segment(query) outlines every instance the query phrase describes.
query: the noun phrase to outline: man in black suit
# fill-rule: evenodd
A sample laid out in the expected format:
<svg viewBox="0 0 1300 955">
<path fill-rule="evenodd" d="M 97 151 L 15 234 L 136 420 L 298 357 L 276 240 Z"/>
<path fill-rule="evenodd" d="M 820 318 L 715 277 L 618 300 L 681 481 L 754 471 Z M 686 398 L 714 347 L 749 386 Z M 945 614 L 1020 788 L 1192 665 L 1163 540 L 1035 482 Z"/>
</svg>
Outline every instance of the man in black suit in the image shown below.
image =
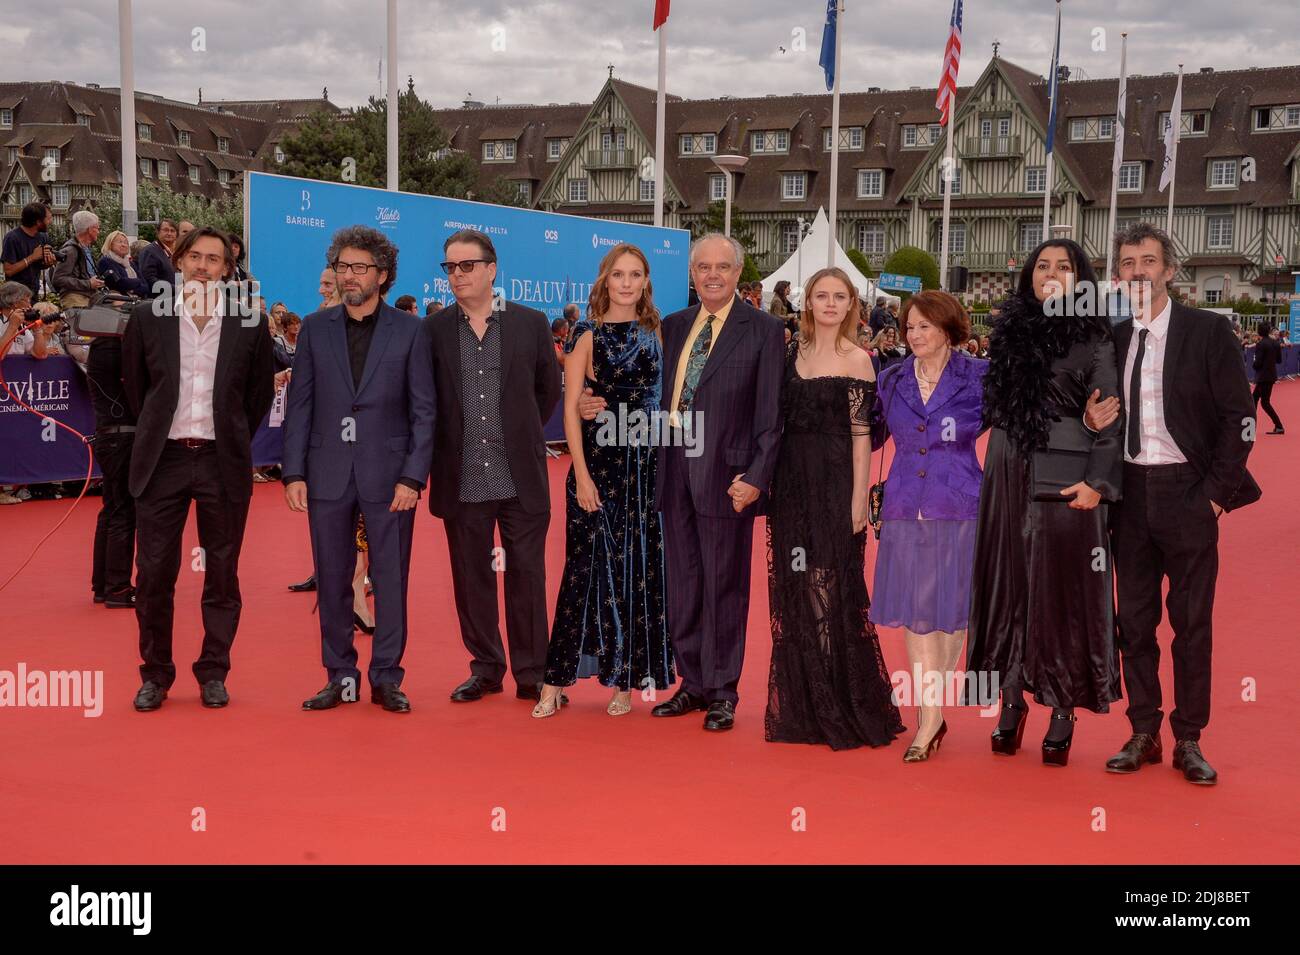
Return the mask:
<svg viewBox="0 0 1300 955">
<path fill-rule="evenodd" d="M 174 283 L 176 270 L 172 260 L 171 250 L 175 248 L 178 236 L 176 226 L 170 219 L 161 219 L 157 228 L 157 239 L 141 250 L 137 259 L 137 271 L 140 279 L 146 284 L 148 297 L 154 298 L 164 295 L 164 290 L 171 288 Z"/>
<path fill-rule="evenodd" d="M 480 232 L 462 229 L 445 240 L 443 265 L 456 301 L 429 318 L 437 413 L 429 494 L 429 512 L 445 521 L 461 636 L 472 657 L 470 677 L 452 692 L 451 700 L 465 703 L 502 690 L 506 661 L 498 626 L 497 572 L 503 569 L 510 663 L 519 699 L 539 699 L 548 643 L 545 582 L 545 540 L 551 511 L 544 428 L 560 398 L 560 375 L 547 318 L 540 312 L 496 297 L 497 255 L 490 237 Z M 504 554 L 494 552 L 494 530 L 499 528 Z"/>
<path fill-rule="evenodd" d="M 1162 580 L 1169 577 L 1168 610 L 1174 637 L 1172 644 L 1175 706 L 1169 721 L 1176 743 L 1172 764 L 1192 783 L 1212 785 L 1218 777 L 1200 750 L 1199 741 L 1210 711 L 1213 600 L 1218 568 L 1219 519 L 1223 513 L 1256 501 L 1261 492 L 1245 467 L 1254 439 L 1253 407 L 1239 347 L 1225 318 L 1173 302 L 1166 291 L 1176 269 L 1171 240 L 1163 231 L 1142 223 L 1115 237 L 1116 278 L 1126 287 L 1134 316 L 1116 326 L 1115 337 L 1127 421 L 1122 502 L 1113 507 L 1111 525 L 1118 591 L 1118 640 L 1133 736 L 1106 765 L 1110 772 L 1129 773 L 1162 760 L 1159 658 L 1156 630 L 1161 618 Z"/>
<path fill-rule="evenodd" d="M 743 263 L 743 247 L 723 234 L 711 233 L 696 240 L 690 250 L 690 270 L 700 303 L 666 316 L 662 326 L 664 345 L 662 408 L 671 415 L 668 436 L 659 449 L 655 506 L 663 513 L 668 629 L 682 685 L 672 698 L 652 709 L 653 716 L 671 717 L 705 709 L 704 729 L 721 732 L 733 728 L 744 652 L 749 599 L 753 524 L 774 470 L 780 437 L 780 395 L 784 357 L 784 327 L 780 319 L 737 298 L 736 289 Z M 579 403 L 582 417 L 595 418 L 605 403 L 587 392 Z"/>
<path fill-rule="evenodd" d="M 1252 394 L 1257 413 L 1261 404 L 1275 426 L 1268 434 L 1284 434 L 1284 428 L 1271 403 L 1271 395 L 1277 379 L 1277 367 L 1282 361 L 1282 348 L 1275 335 L 1275 330 L 1270 322 L 1262 322 L 1258 328 L 1259 340 L 1255 347 L 1253 367 L 1256 373 L 1255 384 Z"/>
<path fill-rule="evenodd" d="M 273 403 L 273 357 L 266 315 L 227 295 L 219 281 L 233 266 L 233 253 L 226 234 L 207 227 L 195 229 L 179 242 L 171 259 L 181 275 L 176 294 L 142 302 L 133 309 L 123 343 L 123 382 L 137 419 L 128 486 L 136 501 L 137 543 L 136 615 L 139 623 L 142 685 L 133 705 L 142 712 L 159 708 L 175 678 L 172 649 L 174 591 L 182 557 L 181 541 L 191 502 L 195 504 L 200 550 L 191 567 L 204 573 L 202 604 L 204 631 L 202 651 L 193 668 L 205 707 L 222 707 L 229 702 L 225 681 L 241 608 L 237 569 L 252 488 L 251 437 Z"/>
</svg>

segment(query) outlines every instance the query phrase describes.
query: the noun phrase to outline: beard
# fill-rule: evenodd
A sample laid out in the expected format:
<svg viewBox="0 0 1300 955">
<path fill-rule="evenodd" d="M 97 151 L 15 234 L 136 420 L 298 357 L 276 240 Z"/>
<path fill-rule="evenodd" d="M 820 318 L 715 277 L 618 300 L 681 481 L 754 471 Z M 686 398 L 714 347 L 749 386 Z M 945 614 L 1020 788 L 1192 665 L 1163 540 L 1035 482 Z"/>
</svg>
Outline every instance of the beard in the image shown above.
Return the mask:
<svg viewBox="0 0 1300 955">
<path fill-rule="evenodd" d="M 366 289 L 361 289 L 344 291 L 341 296 L 344 304 L 355 307 L 363 304 L 373 294 L 373 289 Z"/>
</svg>

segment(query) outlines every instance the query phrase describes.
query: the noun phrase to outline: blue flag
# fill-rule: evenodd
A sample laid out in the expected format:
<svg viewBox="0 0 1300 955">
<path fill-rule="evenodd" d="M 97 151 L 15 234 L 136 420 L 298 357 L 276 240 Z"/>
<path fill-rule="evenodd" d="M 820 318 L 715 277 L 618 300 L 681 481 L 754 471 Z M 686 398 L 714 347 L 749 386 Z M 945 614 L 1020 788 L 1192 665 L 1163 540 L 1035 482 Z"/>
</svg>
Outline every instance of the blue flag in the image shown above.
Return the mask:
<svg viewBox="0 0 1300 955">
<path fill-rule="evenodd" d="M 1053 151 L 1055 130 L 1057 122 L 1059 68 L 1060 26 L 1060 4 L 1058 0 L 1057 7 L 1056 32 L 1049 83 L 1050 106 L 1046 139 L 1046 152 L 1050 155 Z"/>
<path fill-rule="evenodd" d="M 819 62 L 825 73 L 826 87 L 829 92 L 834 87 L 837 14 L 838 0 L 828 0 L 826 18 L 821 47 Z"/>
</svg>

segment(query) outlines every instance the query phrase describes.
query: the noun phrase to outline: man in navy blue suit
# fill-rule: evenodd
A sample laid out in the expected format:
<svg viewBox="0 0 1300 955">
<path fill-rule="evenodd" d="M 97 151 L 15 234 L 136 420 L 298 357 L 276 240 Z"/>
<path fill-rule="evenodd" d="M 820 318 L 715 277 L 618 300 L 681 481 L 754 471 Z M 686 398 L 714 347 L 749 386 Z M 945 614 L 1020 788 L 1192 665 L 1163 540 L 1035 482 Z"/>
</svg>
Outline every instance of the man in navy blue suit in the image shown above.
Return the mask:
<svg viewBox="0 0 1300 955">
<path fill-rule="evenodd" d="M 353 579 L 356 557 L 355 535 L 358 513 L 364 517 L 377 618 L 368 673 L 372 701 L 392 712 L 409 712 L 409 701 L 400 688 L 404 672 L 401 665 L 407 634 L 407 590 L 416 501 L 428 478 L 432 459 L 435 403 L 430 349 L 422 319 L 387 305 L 381 298 L 395 282 L 398 250 L 379 230 L 354 225 L 336 232 L 326 258 L 336 277 L 341 303 L 312 314 L 301 325 L 286 409 L 283 464 L 286 499 L 291 510 L 308 512 L 319 600 L 324 664 L 328 673 L 328 684 L 302 707 L 319 711 L 356 700 L 360 676 L 354 644 Z"/>
<path fill-rule="evenodd" d="M 700 302 L 663 319 L 663 409 L 673 416 L 668 438 L 659 445 L 656 507 L 662 511 L 667 582 L 666 606 L 669 635 L 682 684 L 675 696 L 651 710 L 655 717 L 674 717 L 705 709 L 704 729 L 723 732 L 733 727 L 744 651 L 749 600 L 754 517 L 761 511 L 775 465 L 780 436 L 780 398 L 784 360 L 784 327 L 779 319 L 735 296 L 743 262 L 743 247 L 726 236 L 711 233 L 696 240 L 690 249 L 690 272 Z M 582 416 L 593 419 L 605 403 L 587 393 L 579 403 Z M 689 428 L 690 441 L 678 427 Z"/>
</svg>

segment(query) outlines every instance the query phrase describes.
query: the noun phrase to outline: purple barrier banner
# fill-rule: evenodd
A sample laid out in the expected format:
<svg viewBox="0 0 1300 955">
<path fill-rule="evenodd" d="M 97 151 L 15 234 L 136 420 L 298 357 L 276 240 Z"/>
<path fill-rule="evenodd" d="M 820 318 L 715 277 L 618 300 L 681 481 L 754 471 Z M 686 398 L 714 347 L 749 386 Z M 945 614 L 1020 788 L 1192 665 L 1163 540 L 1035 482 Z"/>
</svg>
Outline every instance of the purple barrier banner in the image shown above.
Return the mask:
<svg viewBox="0 0 1300 955">
<path fill-rule="evenodd" d="M 94 415 L 85 375 L 71 358 L 59 355 L 39 360 L 26 355 L 3 358 L 3 376 L 15 396 L 49 417 L 42 419 L 25 410 L 0 389 L 0 484 L 32 484 L 85 478 L 87 460 L 85 446 L 75 436 L 53 424 L 51 419 L 64 423 L 89 436 L 94 432 Z M 255 466 L 279 464 L 282 453 L 282 428 L 269 426 L 269 414 L 253 437 L 252 454 Z M 98 478 L 100 473 L 97 461 L 93 473 Z"/>
<path fill-rule="evenodd" d="M 1279 379 L 1286 377 L 1300 375 L 1300 349 L 1294 345 L 1287 345 L 1282 348 L 1282 360 L 1277 369 Z M 1248 379 L 1252 384 L 1255 380 L 1254 360 L 1255 346 L 1251 345 L 1244 348 L 1244 358 L 1246 371 Z"/>
<path fill-rule="evenodd" d="M 5 357 L 0 368 L 11 392 L 24 402 L 48 417 L 42 418 L 27 411 L 0 388 L 0 484 L 26 484 L 85 478 L 87 464 L 87 449 L 80 439 L 54 424 L 55 419 L 89 436 L 94 431 L 94 417 L 85 375 L 71 358 L 62 355 L 39 359 L 27 356 Z M 100 475 L 96 464 L 94 475 Z"/>
</svg>

